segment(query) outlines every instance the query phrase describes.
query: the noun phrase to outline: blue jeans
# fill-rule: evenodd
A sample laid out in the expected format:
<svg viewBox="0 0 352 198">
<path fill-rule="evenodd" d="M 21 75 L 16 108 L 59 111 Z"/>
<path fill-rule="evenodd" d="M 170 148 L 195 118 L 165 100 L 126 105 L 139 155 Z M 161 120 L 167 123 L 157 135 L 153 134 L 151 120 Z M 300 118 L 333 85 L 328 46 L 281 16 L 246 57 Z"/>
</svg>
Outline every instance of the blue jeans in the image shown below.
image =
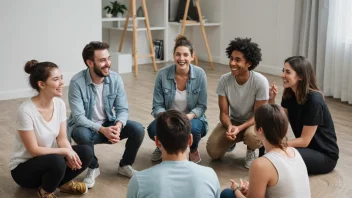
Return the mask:
<svg viewBox="0 0 352 198">
<path fill-rule="evenodd" d="M 141 145 L 144 138 L 144 127 L 140 123 L 130 120 L 128 120 L 125 127 L 121 130 L 120 135 L 120 140 L 128 138 L 125 146 L 125 150 L 122 158 L 120 162 L 120 166 L 128 165 L 132 165 L 134 162 L 138 151 Z M 72 133 L 72 137 L 75 142 L 79 145 L 92 145 L 93 149 L 94 154 L 94 144 L 112 144 L 108 140 L 103 134 L 94 132 L 87 128 L 83 127 L 77 127 Z M 92 169 L 99 167 L 97 156 L 96 158 L 95 153 L 92 161 L 88 167 Z M 114 125 L 114 123 L 108 121 L 102 124 L 106 127 Z"/>
<path fill-rule="evenodd" d="M 206 128 L 204 123 L 200 120 L 195 118 L 190 121 L 191 123 L 191 132 L 193 136 L 193 143 L 190 148 L 191 151 L 195 151 L 198 147 L 198 145 L 202 137 L 204 137 L 206 134 Z M 156 135 L 156 120 L 154 120 L 154 121 L 150 123 L 147 129 L 149 137 L 154 141 L 155 140 L 154 138 Z"/>
<path fill-rule="evenodd" d="M 228 188 L 227 188 L 223 190 L 220 195 L 220 198 L 236 198 L 236 196 L 233 191 L 232 189 Z"/>
</svg>

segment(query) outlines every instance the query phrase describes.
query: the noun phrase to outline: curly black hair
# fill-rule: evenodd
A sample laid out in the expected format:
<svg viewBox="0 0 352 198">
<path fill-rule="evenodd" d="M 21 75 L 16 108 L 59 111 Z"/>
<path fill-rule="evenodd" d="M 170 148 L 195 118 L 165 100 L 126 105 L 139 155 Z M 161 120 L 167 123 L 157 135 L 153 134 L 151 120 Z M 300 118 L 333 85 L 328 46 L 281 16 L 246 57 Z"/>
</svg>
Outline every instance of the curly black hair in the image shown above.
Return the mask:
<svg viewBox="0 0 352 198">
<path fill-rule="evenodd" d="M 258 46 L 258 44 L 251 42 L 251 38 L 240 38 L 238 37 L 233 40 L 232 39 L 226 50 L 226 54 L 228 58 L 230 58 L 232 54 L 232 52 L 236 50 L 241 52 L 243 53 L 246 60 L 250 62 L 251 62 L 251 67 L 250 65 L 249 70 L 252 70 L 256 68 L 259 63 L 262 60 L 261 55 L 262 57 L 261 50 Z"/>
</svg>

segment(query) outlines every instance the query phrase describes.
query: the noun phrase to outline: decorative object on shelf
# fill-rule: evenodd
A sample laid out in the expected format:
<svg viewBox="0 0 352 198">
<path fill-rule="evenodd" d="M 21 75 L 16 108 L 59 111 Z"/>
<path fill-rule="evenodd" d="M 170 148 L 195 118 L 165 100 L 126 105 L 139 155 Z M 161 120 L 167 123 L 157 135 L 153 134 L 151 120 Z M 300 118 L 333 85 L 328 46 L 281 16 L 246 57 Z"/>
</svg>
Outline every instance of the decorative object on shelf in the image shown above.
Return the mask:
<svg viewBox="0 0 352 198">
<path fill-rule="evenodd" d="M 137 17 L 144 17 L 144 14 L 142 6 L 140 6 L 137 10 Z"/>
<path fill-rule="evenodd" d="M 158 60 L 164 60 L 164 56 L 163 52 L 164 52 L 163 40 L 162 40 L 157 39 L 153 41 L 154 45 L 155 54 L 155 58 Z"/>
<path fill-rule="evenodd" d="M 112 15 L 114 17 L 122 17 L 122 16 L 127 8 L 124 4 L 117 1 L 113 1 L 115 2 L 111 2 L 110 1 L 111 5 L 106 6 L 105 5 L 104 10 L 107 10 L 107 13 Z"/>
<path fill-rule="evenodd" d="M 106 17 L 109 18 L 113 17 L 112 16 L 112 14 L 110 13 L 106 13 Z"/>
<path fill-rule="evenodd" d="M 197 6 L 195 0 L 191 0 L 193 1 L 191 2 L 188 0 L 180 0 L 178 6 L 177 12 L 175 20 L 176 21 L 178 22 L 184 18 L 186 8 L 188 8 L 187 15 L 185 16 L 187 16 L 186 20 L 196 21 L 199 22 L 199 16 Z M 188 2 L 188 7 L 187 5 Z"/>
</svg>

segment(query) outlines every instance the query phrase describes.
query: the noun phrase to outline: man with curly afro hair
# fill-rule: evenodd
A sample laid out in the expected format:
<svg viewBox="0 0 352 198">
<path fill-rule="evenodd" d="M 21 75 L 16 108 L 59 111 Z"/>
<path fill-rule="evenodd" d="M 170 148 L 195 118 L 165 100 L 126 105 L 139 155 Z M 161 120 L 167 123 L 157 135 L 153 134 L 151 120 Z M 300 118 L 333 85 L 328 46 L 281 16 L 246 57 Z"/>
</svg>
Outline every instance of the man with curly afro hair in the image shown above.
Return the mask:
<svg viewBox="0 0 352 198">
<path fill-rule="evenodd" d="M 234 38 L 226 49 L 226 54 L 229 59 L 229 64 L 230 72 L 221 76 L 216 92 L 218 95 L 218 102 L 220 110 L 220 123 L 217 125 L 208 139 L 206 148 L 209 155 L 212 159 L 218 159 L 224 156 L 227 151 L 232 151 L 237 142 L 243 141 L 247 146 L 247 151 L 244 164 L 245 168 L 249 168 L 252 161 L 256 158 L 255 149 L 262 147 L 261 141 L 257 139 L 254 124 L 254 111 L 261 106 L 268 103 L 269 95 L 269 84 L 267 79 L 260 73 L 253 71 L 262 59 L 261 50 L 256 43 L 252 42 L 250 38 Z"/>
</svg>

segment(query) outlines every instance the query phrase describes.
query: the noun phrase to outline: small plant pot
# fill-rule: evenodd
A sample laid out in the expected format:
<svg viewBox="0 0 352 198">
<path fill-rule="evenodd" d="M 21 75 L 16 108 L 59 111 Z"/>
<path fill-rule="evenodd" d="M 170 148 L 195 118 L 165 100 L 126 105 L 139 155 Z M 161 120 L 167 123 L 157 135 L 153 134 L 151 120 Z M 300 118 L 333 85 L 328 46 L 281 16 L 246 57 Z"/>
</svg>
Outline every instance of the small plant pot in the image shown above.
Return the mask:
<svg viewBox="0 0 352 198">
<path fill-rule="evenodd" d="M 111 18 L 112 16 L 112 14 L 108 13 L 106 15 L 107 18 Z"/>
<path fill-rule="evenodd" d="M 122 13 L 118 13 L 117 16 L 118 18 L 122 18 Z"/>
</svg>

